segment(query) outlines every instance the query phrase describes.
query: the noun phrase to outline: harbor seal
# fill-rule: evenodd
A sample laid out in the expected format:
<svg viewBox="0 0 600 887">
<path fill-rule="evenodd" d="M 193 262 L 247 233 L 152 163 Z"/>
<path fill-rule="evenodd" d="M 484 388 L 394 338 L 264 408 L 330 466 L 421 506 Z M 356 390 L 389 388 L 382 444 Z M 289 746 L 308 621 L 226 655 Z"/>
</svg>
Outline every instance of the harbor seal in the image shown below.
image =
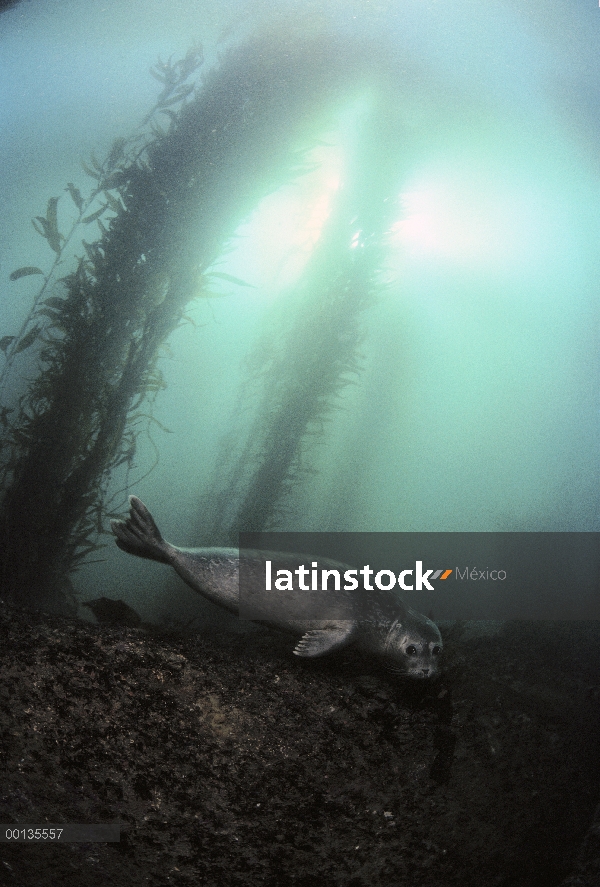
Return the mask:
<svg viewBox="0 0 600 887">
<path fill-rule="evenodd" d="M 130 495 L 130 514 L 126 520 L 112 520 L 111 525 L 118 547 L 127 553 L 170 565 L 190 587 L 206 599 L 240 616 L 240 577 L 243 577 L 245 603 L 250 602 L 251 619 L 300 637 L 293 651 L 298 657 L 315 658 L 350 645 L 375 656 L 395 675 L 418 679 L 432 678 L 438 674 L 442 642 L 439 630 L 434 623 L 405 604 L 391 591 L 366 591 L 360 587 L 353 591 L 326 591 L 321 593 L 320 608 L 315 614 L 314 601 L 301 581 L 286 594 L 265 590 L 265 558 L 272 558 L 272 566 L 291 568 L 300 563 L 303 556 L 280 553 L 244 552 L 243 556 L 234 548 L 209 548 L 187 549 L 174 546 L 164 540 L 150 512 L 139 498 Z M 344 564 L 319 558 L 319 564 L 344 568 Z"/>
</svg>

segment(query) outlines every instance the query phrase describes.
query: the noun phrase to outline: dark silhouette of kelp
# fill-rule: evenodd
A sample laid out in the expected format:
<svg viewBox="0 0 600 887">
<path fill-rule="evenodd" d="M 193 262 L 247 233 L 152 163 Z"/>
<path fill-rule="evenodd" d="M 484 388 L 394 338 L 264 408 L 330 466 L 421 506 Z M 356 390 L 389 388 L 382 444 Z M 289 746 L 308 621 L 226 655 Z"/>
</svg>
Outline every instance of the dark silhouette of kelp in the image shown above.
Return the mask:
<svg viewBox="0 0 600 887">
<path fill-rule="evenodd" d="M 257 344 L 240 406 L 242 415 L 253 400 L 256 415 L 241 449 L 236 428 L 223 442 L 220 472 L 203 506 L 211 516 L 203 522 L 202 533 L 213 544 L 237 543 L 239 532 L 284 529 L 290 517 L 290 496 L 313 470 L 314 445 L 324 438 L 324 428 L 341 402 L 347 386 L 357 383 L 362 365 L 360 347 L 364 337 L 363 312 L 377 303 L 386 290 L 386 235 L 397 211 L 398 181 L 403 169 L 398 157 L 398 146 L 404 144 L 398 120 L 380 96 L 379 108 L 375 101 L 359 135 L 359 144 L 344 195 L 340 197 L 300 286 L 290 301 L 294 306 L 287 323 L 280 317 L 273 333 Z"/>
<path fill-rule="evenodd" d="M 50 198 L 45 216 L 36 218 L 36 227 L 58 257 L 20 334 L 1 339 L 13 377 L 24 352 L 36 355 L 39 373 L 14 403 L 6 396 L 0 415 L 4 431 L 1 448 L 0 577 L 3 596 L 16 604 L 62 606 L 68 595 L 70 573 L 97 549 L 106 489 L 112 469 L 133 459 L 137 437 L 149 411 L 141 407 L 165 385 L 156 363 L 161 345 L 182 321 L 189 300 L 208 292 L 208 270 L 237 226 L 263 196 L 302 171 L 305 154 L 301 147 L 319 124 L 315 110 L 335 98 L 356 57 L 351 47 L 336 48 L 329 39 L 267 35 L 230 50 L 194 93 L 185 82 L 202 61 L 197 47 L 180 63 L 160 62 L 153 71 L 165 88 L 147 121 L 152 128 L 130 140 L 118 140 L 104 162 L 93 160 L 86 170 L 96 183 L 88 201 L 71 184 L 66 187 L 79 212 L 77 224 L 99 224 L 101 237 L 93 242 L 82 240 L 84 252 L 74 269 L 53 284 L 68 237 L 61 236 L 58 225 L 58 198 Z M 16 279 L 41 270 L 26 266 L 12 275 Z M 170 122 L 165 132 L 157 122 L 159 115 Z"/>
</svg>

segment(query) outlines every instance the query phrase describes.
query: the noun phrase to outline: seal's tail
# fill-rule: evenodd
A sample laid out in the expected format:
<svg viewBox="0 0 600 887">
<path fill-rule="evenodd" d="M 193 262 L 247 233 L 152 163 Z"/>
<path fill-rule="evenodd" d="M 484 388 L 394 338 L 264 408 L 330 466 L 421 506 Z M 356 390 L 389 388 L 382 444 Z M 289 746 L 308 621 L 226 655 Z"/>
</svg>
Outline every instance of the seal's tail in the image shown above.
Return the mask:
<svg viewBox="0 0 600 887">
<path fill-rule="evenodd" d="M 130 514 L 127 520 L 111 520 L 111 528 L 116 538 L 116 543 L 119 548 L 128 553 L 141 557 L 165 563 L 170 563 L 168 552 L 169 546 L 163 539 L 159 530 L 150 512 L 139 498 L 130 495 Z"/>
</svg>

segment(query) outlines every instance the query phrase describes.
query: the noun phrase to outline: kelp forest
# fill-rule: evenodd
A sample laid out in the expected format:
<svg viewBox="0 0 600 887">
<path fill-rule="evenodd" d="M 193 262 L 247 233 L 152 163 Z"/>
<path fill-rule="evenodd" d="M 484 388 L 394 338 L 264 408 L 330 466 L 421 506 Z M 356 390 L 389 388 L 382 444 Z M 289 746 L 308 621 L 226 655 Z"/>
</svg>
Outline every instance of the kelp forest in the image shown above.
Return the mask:
<svg viewBox="0 0 600 887">
<path fill-rule="evenodd" d="M 1 420 L 0 581 L 5 599 L 17 604 L 70 610 L 73 605 L 71 576 L 81 564 L 100 557 L 108 521 L 124 503 L 127 481 L 118 501 L 107 493 L 114 473 L 134 465 L 138 437 L 158 422 L 151 413 L 156 396 L 170 397 L 157 361 L 171 333 L 184 322 L 192 300 L 210 298 L 215 277 L 241 287 L 246 282 L 210 268 L 230 247 L 236 229 L 263 197 L 311 170 L 310 152 L 341 102 L 371 88 L 369 116 L 361 125 L 348 179 L 296 289 L 288 295 L 277 342 L 249 368 L 241 395 L 256 415 L 244 439 L 224 438 L 214 482 L 201 499 L 211 504 L 209 522 L 204 520 L 205 541 L 226 544 L 236 540 L 238 530 L 284 529 L 290 493 L 311 469 L 311 449 L 327 434 L 327 420 L 342 391 L 360 377 L 364 313 L 385 290 L 384 243 L 394 207 L 403 141 L 402 124 L 383 99 L 393 86 L 383 70 L 378 92 L 364 82 L 368 51 L 338 40 L 296 36 L 292 39 L 254 38 L 225 52 L 216 66 L 204 73 L 202 49 L 193 46 L 182 60 L 158 61 L 151 73 L 163 86 L 154 106 L 134 135 L 116 140 L 106 158 L 84 160 L 91 185 L 88 194 L 66 182 L 64 195 L 47 197 L 46 211 L 32 220 L 54 257 L 48 270 L 26 265 L 10 274 L 15 287 L 21 277 L 38 275 L 43 284 L 20 331 L 0 338 L 3 353 Z M 61 206 L 69 200 L 78 214 L 70 231 L 61 231 Z"/>
</svg>

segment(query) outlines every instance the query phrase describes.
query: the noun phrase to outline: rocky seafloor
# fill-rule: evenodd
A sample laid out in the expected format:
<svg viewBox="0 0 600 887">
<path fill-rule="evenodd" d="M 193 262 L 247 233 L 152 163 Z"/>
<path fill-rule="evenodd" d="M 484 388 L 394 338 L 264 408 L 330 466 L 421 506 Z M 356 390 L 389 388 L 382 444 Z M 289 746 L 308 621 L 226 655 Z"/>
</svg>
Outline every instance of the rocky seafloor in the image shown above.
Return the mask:
<svg viewBox="0 0 600 887">
<path fill-rule="evenodd" d="M 593 818 L 600 796 L 600 627 L 596 624 L 508 624 L 495 636 L 470 636 L 456 625 L 445 632 L 444 675 L 434 683 L 400 683 L 351 650 L 317 661 L 297 660 L 290 637 L 265 630 L 246 635 L 214 629 L 198 633 L 112 627 L 0 606 L 0 824 L 121 823 L 119 843 L 0 843 L 0 884 L 28 887 L 136 887 L 160 885 L 343 887 L 529 887 L 596 887 L 600 882 L 600 817 Z"/>
</svg>

